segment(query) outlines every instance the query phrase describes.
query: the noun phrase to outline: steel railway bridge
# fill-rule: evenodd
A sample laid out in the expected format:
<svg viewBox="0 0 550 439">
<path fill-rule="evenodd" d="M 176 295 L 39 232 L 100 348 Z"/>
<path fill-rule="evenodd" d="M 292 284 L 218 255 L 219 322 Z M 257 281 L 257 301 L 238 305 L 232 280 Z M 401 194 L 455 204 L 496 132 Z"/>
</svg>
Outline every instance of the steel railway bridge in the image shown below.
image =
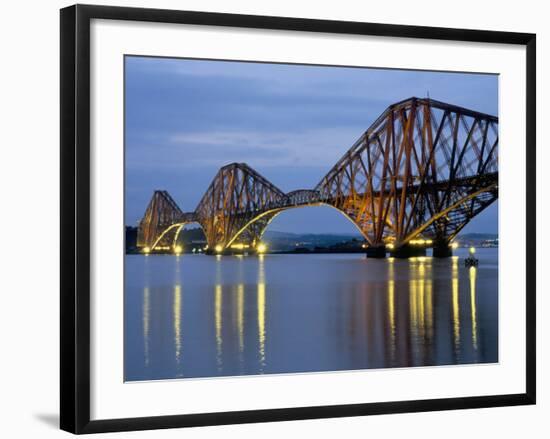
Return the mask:
<svg viewBox="0 0 550 439">
<path fill-rule="evenodd" d="M 193 212 L 183 212 L 166 191 L 155 191 L 138 228 L 138 244 L 145 252 L 172 249 L 181 230 L 187 223 L 198 223 L 205 232 L 209 251 L 219 253 L 240 248 L 254 249 L 259 245 L 262 234 L 271 220 L 282 211 L 306 206 L 327 205 L 338 210 L 356 226 L 366 241 L 368 255 L 384 256 L 387 250 L 397 256 L 413 255 L 409 249 L 419 242 L 434 249 L 434 256 L 450 256 L 450 242 L 469 221 L 498 198 L 498 117 L 492 116 L 434 100 L 413 97 L 390 106 L 361 136 L 314 188 L 285 193 L 245 163 L 232 163 L 219 170 Z"/>
</svg>

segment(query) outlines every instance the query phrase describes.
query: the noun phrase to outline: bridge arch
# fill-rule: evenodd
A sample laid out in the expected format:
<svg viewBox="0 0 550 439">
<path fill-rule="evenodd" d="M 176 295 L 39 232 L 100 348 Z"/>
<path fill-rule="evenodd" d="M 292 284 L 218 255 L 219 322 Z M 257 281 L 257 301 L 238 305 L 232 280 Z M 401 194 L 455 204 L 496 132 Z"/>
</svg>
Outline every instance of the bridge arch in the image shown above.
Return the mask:
<svg viewBox="0 0 550 439">
<path fill-rule="evenodd" d="M 459 199 L 442 211 L 436 214 L 402 240 L 403 244 L 407 244 L 411 239 L 421 236 L 442 242 L 449 242 L 474 218 L 498 199 L 498 182 L 487 186 L 466 195 Z"/>
<path fill-rule="evenodd" d="M 458 234 L 461 229 L 467 225 L 470 220 L 498 199 L 498 184 L 494 183 L 489 186 L 465 195 L 418 227 L 409 233 L 398 245 L 406 245 L 410 240 L 420 237 L 441 241 L 450 241 Z M 284 206 L 264 211 L 255 216 L 246 223 L 217 250 L 223 250 L 237 243 L 244 244 L 240 241 L 246 231 L 255 225 L 259 226 L 255 234 L 256 241 L 245 243 L 252 248 L 257 245 L 269 225 L 277 216 L 286 211 L 303 208 L 325 206 L 336 211 L 349 221 L 368 243 L 368 236 L 364 229 L 350 216 L 343 210 L 328 202 L 321 201 L 318 191 L 313 190 L 298 190 L 286 194 L 287 200 Z M 195 224 L 205 231 L 201 223 L 195 219 L 191 221 L 177 222 L 166 227 L 156 239 L 150 248 L 150 251 L 161 249 L 166 250 L 174 248 L 180 233 L 186 225 Z M 458 213 L 458 220 L 455 218 L 449 229 L 449 214 Z M 213 250 L 217 243 L 208 243 Z M 442 228 L 446 228 L 442 233 L 438 230 Z"/>
<path fill-rule="evenodd" d="M 337 212 L 350 222 L 363 238 L 366 238 L 365 233 L 357 223 L 342 210 L 328 203 L 317 201 L 319 202 L 291 205 L 276 209 L 264 212 L 253 218 L 240 229 L 228 242 L 227 247 L 229 247 L 236 242 L 238 242 L 243 233 L 251 226 L 266 217 L 270 219 L 264 224 L 262 224 L 262 229 L 259 235 L 260 240 L 269 225 L 278 215 L 284 212 L 297 209 L 315 207 L 328 207 Z"/>
<path fill-rule="evenodd" d="M 185 226 L 190 225 L 197 225 L 204 232 L 203 226 L 197 221 L 185 221 L 181 222 L 177 222 L 173 224 L 166 227 L 159 235 L 152 244 L 151 247 L 146 248 L 149 251 L 163 250 L 170 251 L 176 251 L 178 239 L 181 232 Z"/>
</svg>

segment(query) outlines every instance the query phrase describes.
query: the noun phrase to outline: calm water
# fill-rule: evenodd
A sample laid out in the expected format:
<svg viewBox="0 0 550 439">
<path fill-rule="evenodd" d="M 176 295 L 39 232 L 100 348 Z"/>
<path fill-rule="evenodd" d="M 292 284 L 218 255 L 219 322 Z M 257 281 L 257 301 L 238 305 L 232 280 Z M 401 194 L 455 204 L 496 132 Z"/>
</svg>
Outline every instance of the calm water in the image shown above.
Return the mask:
<svg viewBox="0 0 550 439">
<path fill-rule="evenodd" d="M 455 253 L 461 257 L 449 259 L 377 260 L 354 254 L 332 255 L 268 255 L 257 257 L 186 255 L 126 256 L 125 325 L 125 377 L 128 381 L 193 377 L 230 376 L 248 374 L 283 373 L 494 362 L 498 362 L 498 249 L 478 249 L 479 268 L 465 268 L 463 264 L 464 250 Z"/>
</svg>

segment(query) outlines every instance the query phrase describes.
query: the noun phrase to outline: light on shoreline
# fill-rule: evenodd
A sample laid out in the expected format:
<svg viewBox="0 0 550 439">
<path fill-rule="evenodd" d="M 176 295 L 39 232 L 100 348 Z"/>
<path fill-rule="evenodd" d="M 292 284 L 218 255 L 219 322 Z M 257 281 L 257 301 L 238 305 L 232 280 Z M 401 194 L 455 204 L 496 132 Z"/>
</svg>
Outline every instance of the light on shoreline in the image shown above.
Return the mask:
<svg viewBox="0 0 550 439">
<path fill-rule="evenodd" d="M 231 247 L 233 249 L 245 249 L 249 247 L 249 245 L 241 243 L 236 243 L 238 244 L 232 244 Z"/>
<path fill-rule="evenodd" d="M 260 253 L 265 253 L 267 249 L 267 246 L 265 244 L 261 243 L 260 242 L 257 246 L 257 252 Z"/>
<path fill-rule="evenodd" d="M 414 239 L 409 241 L 409 244 L 414 245 L 429 245 L 433 243 L 434 242 L 430 239 Z"/>
<path fill-rule="evenodd" d="M 215 250 L 217 253 L 221 253 L 223 250 L 223 249 L 222 245 L 219 245 L 219 244 L 215 246 Z"/>
</svg>

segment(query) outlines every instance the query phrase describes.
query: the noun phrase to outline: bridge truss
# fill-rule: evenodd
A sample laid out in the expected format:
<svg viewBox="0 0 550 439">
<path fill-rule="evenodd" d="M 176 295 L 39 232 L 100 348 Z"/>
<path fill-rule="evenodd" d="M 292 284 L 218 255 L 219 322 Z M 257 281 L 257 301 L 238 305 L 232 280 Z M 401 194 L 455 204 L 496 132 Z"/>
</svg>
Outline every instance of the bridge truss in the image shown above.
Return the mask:
<svg viewBox="0 0 550 439">
<path fill-rule="evenodd" d="M 412 98 L 389 107 L 327 174 L 316 187 L 325 202 L 344 212 L 356 223 L 371 246 L 380 246 L 389 241 L 402 246 L 420 234 L 441 242 L 448 242 L 477 214 L 498 198 L 498 118 L 433 100 Z"/>
<path fill-rule="evenodd" d="M 138 245 L 151 250 L 168 247 L 176 242 L 178 233 L 185 224 L 196 221 L 203 228 L 210 249 L 222 251 L 230 247 L 253 248 L 257 245 L 266 226 L 278 213 L 291 208 L 315 205 L 328 205 L 337 209 L 356 225 L 370 247 L 402 247 L 418 237 L 426 238 L 438 245 L 447 245 L 468 222 L 498 198 L 498 118 L 471 110 L 429 99 L 410 98 L 389 107 L 367 130 L 321 180 L 314 189 L 306 189 L 285 193 L 243 162 L 221 167 L 194 212 L 183 213 L 166 191 L 156 191 L 139 225 Z"/>
</svg>

